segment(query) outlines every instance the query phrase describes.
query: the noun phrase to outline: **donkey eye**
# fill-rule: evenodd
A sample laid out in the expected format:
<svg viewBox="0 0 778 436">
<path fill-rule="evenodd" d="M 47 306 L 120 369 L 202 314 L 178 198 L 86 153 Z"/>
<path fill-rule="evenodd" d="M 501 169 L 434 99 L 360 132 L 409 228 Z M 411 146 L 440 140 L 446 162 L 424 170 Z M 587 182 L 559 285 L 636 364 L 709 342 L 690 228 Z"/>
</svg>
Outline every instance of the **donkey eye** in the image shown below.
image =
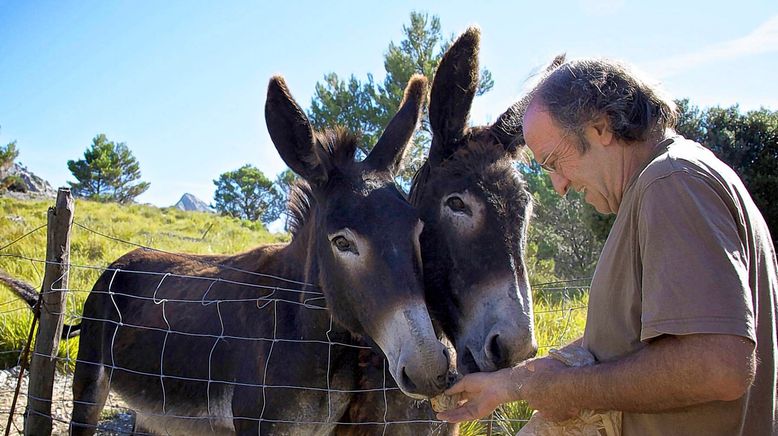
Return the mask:
<svg viewBox="0 0 778 436">
<path fill-rule="evenodd" d="M 446 200 L 446 204 L 452 211 L 460 213 L 467 213 L 468 209 L 464 202 L 460 197 L 456 196 L 452 196 Z"/>
<path fill-rule="evenodd" d="M 339 235 L 332 238 L 331 242 L 339 251 L 344 252 L 351 252 L 358 255 L 355 245 L 343 236 Z"/>
</svg>

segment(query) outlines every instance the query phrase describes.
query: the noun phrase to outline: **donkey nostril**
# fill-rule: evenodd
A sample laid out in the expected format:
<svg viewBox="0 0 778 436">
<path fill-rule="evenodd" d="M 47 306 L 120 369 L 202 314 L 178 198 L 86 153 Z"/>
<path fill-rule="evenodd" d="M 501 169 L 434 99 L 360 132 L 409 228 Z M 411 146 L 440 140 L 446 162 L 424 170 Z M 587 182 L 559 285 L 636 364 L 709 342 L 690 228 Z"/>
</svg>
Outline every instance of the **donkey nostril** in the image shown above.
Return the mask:
<svg viewBox="0 0 778 436">
<path fill-rule="evenodd" d="M 443 374 L 439 374 L 435 379 L 436 386 L 445 388 L 447 384 L 448 375 L 449 374 L 445 373 Z"/>
<path fill-rule="evenodd" d="M 487 354 L 491 357 L 492 363 L 499 364 L 503 359 L 503 352 L 501 348 L 499 338 L 500 334 L 494 334 L 490 339 L 487 345 Z"/>
<path fill-rule="evenodd" d="M 480 369 L 476 362 L 475 358 L 472 352 L 468 346 L 460 357 L 461 361 L 459 365 L 459 371 L 464 374 L 474 373 L 480 371 Z"/>
<path fill-rule="evenodd" d="M 403 367 L 401 373 L 401 382 L 403 387 L 406 392 L 416 392 L 416 386 L 415 384 L 408 375 L 405 367 Z"/>
</svg>

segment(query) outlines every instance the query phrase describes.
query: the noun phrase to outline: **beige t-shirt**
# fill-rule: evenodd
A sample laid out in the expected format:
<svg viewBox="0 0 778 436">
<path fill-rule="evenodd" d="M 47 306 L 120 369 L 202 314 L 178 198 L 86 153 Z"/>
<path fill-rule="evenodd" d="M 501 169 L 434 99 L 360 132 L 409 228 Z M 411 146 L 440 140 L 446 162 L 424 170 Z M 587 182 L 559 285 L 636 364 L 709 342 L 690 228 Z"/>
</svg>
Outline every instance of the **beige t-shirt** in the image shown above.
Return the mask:
<svg viewBox="0 0 778 436">
<path fill-rule="evenodd" d="M 600 362 L 616 359 L 635 352 L 658 336 L 703 333 L 739 335 L 755 341 L 758 363 L 755 382 L 743 398 L 729 402 L 716 402 L 655 414 L 624 413 L 623 435 L 768 435 L 773 433 L 776 414 L 776 294 L 778 283 L 775 251 L 764 220 L 738 176 L 708 150 L 694 142 L 676 137 L 661 143 L 655 156 L 628 186 L 600 258 L 592 282 L 584 344 Z"/>
</svg>

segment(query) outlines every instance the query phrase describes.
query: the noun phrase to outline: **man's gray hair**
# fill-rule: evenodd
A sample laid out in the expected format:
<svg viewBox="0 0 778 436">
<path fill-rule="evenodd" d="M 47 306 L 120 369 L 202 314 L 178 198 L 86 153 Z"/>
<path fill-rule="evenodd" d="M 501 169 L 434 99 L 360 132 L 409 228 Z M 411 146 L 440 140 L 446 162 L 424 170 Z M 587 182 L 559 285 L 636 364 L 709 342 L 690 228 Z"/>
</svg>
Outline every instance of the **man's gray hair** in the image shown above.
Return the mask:
<svg viewBox="0 0 778 436">
<path fill-rule="evenodd" d="M 583 136 L 584 128 L 601 116 L 606 116 L 617 139 L 628 142 L 644 141 L 668 128 L 674 128 L 677 120 L 677 111 L 675 103 L 656 85 L 651 84 L 638 73 L 623 63 L 605 59 L 582 59 L 565 62 L 543 75 L 528 97 L 539 102 L 549 110 L 551 116 L 562 128 L 578 135 L 580 151 L 585 152 L 589 147 Z"/>
</svg>

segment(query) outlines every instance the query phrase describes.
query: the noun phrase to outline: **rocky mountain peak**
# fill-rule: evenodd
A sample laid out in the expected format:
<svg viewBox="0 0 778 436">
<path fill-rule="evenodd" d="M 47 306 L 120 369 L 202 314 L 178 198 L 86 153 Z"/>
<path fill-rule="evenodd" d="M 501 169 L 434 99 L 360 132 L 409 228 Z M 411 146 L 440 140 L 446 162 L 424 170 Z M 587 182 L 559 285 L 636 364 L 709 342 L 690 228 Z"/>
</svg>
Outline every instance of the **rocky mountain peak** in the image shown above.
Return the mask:
<svg viewBox="0 0 778 436">
<path fill-rule="evenodd" d="M 0 182 L 11 197 L 56 197 L 57 193 L 56 189 L 52 188 L 49 182 L 34 174 L 24 166 L 18 163 L 15 163 L 0 174 Z"/>
<path fill-rule="evenodd" d="M 213 211 L 208 204 L 198 198 L 194 195 L 189 193 L 185 193 L 181 198 L 174 206 L 179 209 L 186 211 L 213 212 Z"/>
</svg>

